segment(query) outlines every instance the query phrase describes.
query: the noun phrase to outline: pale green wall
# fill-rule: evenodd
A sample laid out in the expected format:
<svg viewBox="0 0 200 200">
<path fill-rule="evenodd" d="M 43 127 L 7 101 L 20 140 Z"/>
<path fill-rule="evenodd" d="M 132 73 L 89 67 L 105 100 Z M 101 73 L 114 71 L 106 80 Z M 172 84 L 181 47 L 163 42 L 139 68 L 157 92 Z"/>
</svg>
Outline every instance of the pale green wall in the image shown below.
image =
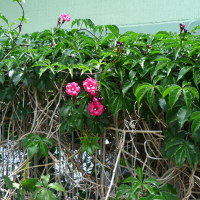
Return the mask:
<svg viewBox="0 0 200 200">
<path fill-rule="evenodd" d="M 69 13 L 72 19 L 79 18 L 89 18 L 96 24 L 115 24 L 119 26 L 122 31 L 131 30 L 138 32 L 147 32 L 154 33 L 160 30 L 168 30 L 174 32 L 179 30 L 178 23 L 186 23 L 189 27 L 189 29 L 196 25 L 200 25 L 200 0 L 84 0 L 26 0 L 24 7 L 27 19 L 29 17 L 29 23 L 24 25 L 24 32 L 40 31 L 44 29 L 53 27 L 56 25 L 57 19 L 60 13 Z M 21 15 L 21 11 L 17 3 L 10 0 L 0 0 L 0 13 L 4 14 L 10 21 L 13 21 Z M 65 24 L 66 27 L 71 25 L 69 24 Z M 1 20 L 0 24 L 4 24 Z"/>
</svg>

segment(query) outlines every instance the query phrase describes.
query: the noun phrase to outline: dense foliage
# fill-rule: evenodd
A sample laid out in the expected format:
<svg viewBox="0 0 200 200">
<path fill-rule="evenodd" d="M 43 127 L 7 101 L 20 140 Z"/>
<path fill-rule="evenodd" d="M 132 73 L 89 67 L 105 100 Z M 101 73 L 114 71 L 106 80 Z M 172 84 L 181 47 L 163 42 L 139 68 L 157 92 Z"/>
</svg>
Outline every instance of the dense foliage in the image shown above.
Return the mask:
<svg viewBox="0 0 200 200">
<path fill-rule="evenodd" d="M 67 79 L 68 82 L 76 81 L 80 83 L 87 77 L 94 77 L 99 83 L 100 92 L 103 99 L 103 104 L 107 109 L 103 116 L 98 117 L 90 116 L 86 106 L 90 99 L 87 94 L 82 94 L 78 97 L 71 98 L 66 95 L 66 102 L 61 102 L 61 114 L 63 117 L 61 130 L 64 132 L 70 132 L 74 130 L 87 131 L 94 133 L 98 133 L 103 132 L 103 127 L 108 126 L 108 120 L 123 110 L 124 115 L 133 113 L 134 109 L 134 105 L 136 101 L 140 104 L 140 115 L 152 123 L 152 129 L 158 122 L 163 125 L 166 138 L 164 148 L 164 153 L 169 157 L 175 159 L 176 163 L 180 166 L 186 161 L 193 167 L 199 162 L 199 149 L 197 145 L 200 141 L 199 129 L 200 125 L 199 88 L 200 77 L 199 72 L 199 36 L 187 33 L 182 42 L 180 35 L 164 32 L 159 32 L 155 35 L 142 34 L 131 32 L 120 34 L 118 28 L 110 25 L 104 26 L 96 26 L 89 20 L 76 20 L 71 24 L 78 27 L 69 31 L 61 29 L 46 30 L 42 32 L 35 32 L 29 35 L 25 34 L 16 38 L 16 31 L 7 32 L 8 30 L 1 28 L 1 63 L 0 81 L 1 101 L 7 103 L 13 101 L 17 107 L 16 113 L 20 119 L 24 119 L 33 112 L 32 108 L 28 105 L 28 99 L 23 107 L 18 100 L 16 94 L 20 87 L 28 87 L 35 88 L 40 92 L 38 93 L 43 99 L 43 91 L 47 90 L 49 96 L 54 96 L 54 82 L 60 84 Z M 64 94 L 65 90 L 61 88 Z M 121 42 L 120 46 L 117 41 Z"/>
<path fill-rule="evenodd" d="M 60 90 L 62 98 L 55 104 L 49 104 L 54 109 L 60 108 L 59 120 L 61 124 L 60 129 L 63 134 L 77 133 L 77 142 L 82 144 L 82 150 L 91 154 L 99 148 L 98 139 L 108 126 L 115 125 L 119 116 L 124 119 L 130 116 L 134 116 L 136 111 L 142 120 L 146 121 L 152 130 L 162 130 L 165 137 L 163 145 L 163 156 L 173 161 L 180 167 L 185 164 L 195 169 L 200 161 L 199 155 L 200 131 L 200 102 L 199 98 L 200 76 L 200 39 L 198 35 L 192 34 L 198 27 L 191 33 L 181 30 L 179 34 L 170 33 L 161 31 L 154 35 L 131 32 L 120 34 L 117 25 L 96 26 L 88 19 L 78 19 L 73 21 L 71 30 L 58 28 L 43 31 L 19 35 L 17 30 L 10 30 L 0 27 L 0 100 L 2 105 L 11 104 L 15 106 L 15 111 L 12 120 L 26 120 L 34 115 L 34 108 L 30 103 L 30 95 L 20 94 L 21 89 L 27 89 L 27 91 L 37 91 L 38 98 L 46 105 L 46 97 L 53 101 L 55 97 L 55 91 Z M 101 116 L 93 116 L 88 111 L 88 106 L 92 99 L 83 89 L 82 83 L 88 76 L 98 81 L 98 90 L 96 95 L 100 100 L 105 109 Z M 37 152 L 42 156 L 48 156 L 48 149 L 55 145 L 51 140 L 39 136 L 29 135 L 22 143 L 31 157 Z M 81 89 L 79 95 L 71 96 L 65 93 L 66 85 L 72 82 L 78 83 Z M 7 23 L 7 18 L 0 16 Z M 147 184 L 147 190 L 152 191 Z M 25 98 L 22 103 L 21 95 Z M 126 185 L 127 191 L 131 187 Z M 50 193 L 48 189 L 45 189 L 46 193 Z M 159 189 L 156 194 L 161 194 Z"/>
</svg>

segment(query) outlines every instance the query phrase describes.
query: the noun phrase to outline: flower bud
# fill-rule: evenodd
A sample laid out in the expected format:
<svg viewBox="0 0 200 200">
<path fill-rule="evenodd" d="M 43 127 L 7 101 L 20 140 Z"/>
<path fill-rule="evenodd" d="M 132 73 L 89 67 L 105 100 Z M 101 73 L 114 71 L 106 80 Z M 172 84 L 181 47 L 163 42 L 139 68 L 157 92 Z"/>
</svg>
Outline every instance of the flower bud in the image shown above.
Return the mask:
<svg viewBox="0 0 200 200">
<path fill-rule="evenodd" d="M 185 34 L 186 33 L 189 31 L 185 28 L 183 29 Z"/>
<path fill-rule="evenodd" d="M 149 45 L 148 43 L 146 46 L 147 49 L 150 49 L 151 47 L 150 43 Z"/>
<path fill-rule="evenodd" d="M 180 30 L 183 31 L 186 26 L 185 24 L 180 24 Z"/>
</svg>

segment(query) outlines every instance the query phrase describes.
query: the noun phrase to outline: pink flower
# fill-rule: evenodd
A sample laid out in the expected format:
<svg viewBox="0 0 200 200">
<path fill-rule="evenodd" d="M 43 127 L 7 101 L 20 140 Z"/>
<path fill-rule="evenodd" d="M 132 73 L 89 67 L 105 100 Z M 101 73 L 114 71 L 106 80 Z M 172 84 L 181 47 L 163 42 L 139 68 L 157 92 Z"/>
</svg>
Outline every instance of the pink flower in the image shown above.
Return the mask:
<svg viewBox="0 0 200 200">
<path fill-rule="evenodd" d="M 92 98 L 96 96 L 96 94 L 97 96 L 96 91 L 92 91 L 88 93 L 88 96 Z"/>
<path fill-rule="evenodd" d="M 69 22 L 71 19 L 69 15 L 65 13 L 64 13 L 60 15 L 60 18 L 64 21 L 61 23 L 67 22 L 65 21 Z"/>
<path fill-rule="evenodd" d="M 104 111 L 104 106 L 98 101 L 96 102 L 91 102 L 88 106 L 88 110 L 90 114 L 91 115 L 96 116 L 100 116 Z"/>
<path fill-rule="evenodd" d="M 98 102 L 99 101 L 98 98 L 94 97 L 93 97 L 92 101 L 94 102 Z"/>
<path fill-rule="evenodd" d="M 68 83 L 66 86 L 66 93 L 72 96 L 77 96 L 80 92 L 80 88 L 78 84 L 79 83 L 73 82 L 72 83 Z"/>
<path fill-rule="evenodd" d="M 87 78 L 84 82 L 83 80 L 83 86 L 85 90 L 85 91 L 90 92 L 95 92 L 93 91 L 97 90 L 98 83 L 95 79 L 91 78 Z"/>
</svg>

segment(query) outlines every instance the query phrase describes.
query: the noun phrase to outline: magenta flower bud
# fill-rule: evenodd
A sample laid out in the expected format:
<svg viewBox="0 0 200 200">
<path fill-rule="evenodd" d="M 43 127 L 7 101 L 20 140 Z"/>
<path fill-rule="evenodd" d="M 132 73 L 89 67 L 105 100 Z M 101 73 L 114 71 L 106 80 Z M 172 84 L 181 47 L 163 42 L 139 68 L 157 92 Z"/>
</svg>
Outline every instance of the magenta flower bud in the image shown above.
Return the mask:
<svg viewBox="0 0 200 200">
<path fill-rule="evenodd" d="M 185 28 L 183 29 L 185 34 L 186 33 L 189 31 Z"/>
<path fill-rule="evenodd" d="M 97 95 L 96 92 L 97 91 L 90 91 L 92 92 L 88 92 L 88 96 L 91 98 L 95 97 Z"/>
<path fill-rule="evenodd" d="M 186 26 L 185 24 L 180 24 L 180 30 L 183 31 Z"/>
<path fill-rule="evenodd" d="M 151 47 L 150 43 L 149 45 L 148 43 L 146 46 L 147 49 L 150 49 Z"/>
<path fill-rule="evenodd" d="M 116 44 L 118 47 L 123 46 L 123 43 L 119 41 L 118 40 Z"/>
<path fill-rule="evenodd" d="M 93 97 L 92 101 L 94 102 L 98 102 L 99 101 L 98 98 L 94 97 Z"/>
</svg>

